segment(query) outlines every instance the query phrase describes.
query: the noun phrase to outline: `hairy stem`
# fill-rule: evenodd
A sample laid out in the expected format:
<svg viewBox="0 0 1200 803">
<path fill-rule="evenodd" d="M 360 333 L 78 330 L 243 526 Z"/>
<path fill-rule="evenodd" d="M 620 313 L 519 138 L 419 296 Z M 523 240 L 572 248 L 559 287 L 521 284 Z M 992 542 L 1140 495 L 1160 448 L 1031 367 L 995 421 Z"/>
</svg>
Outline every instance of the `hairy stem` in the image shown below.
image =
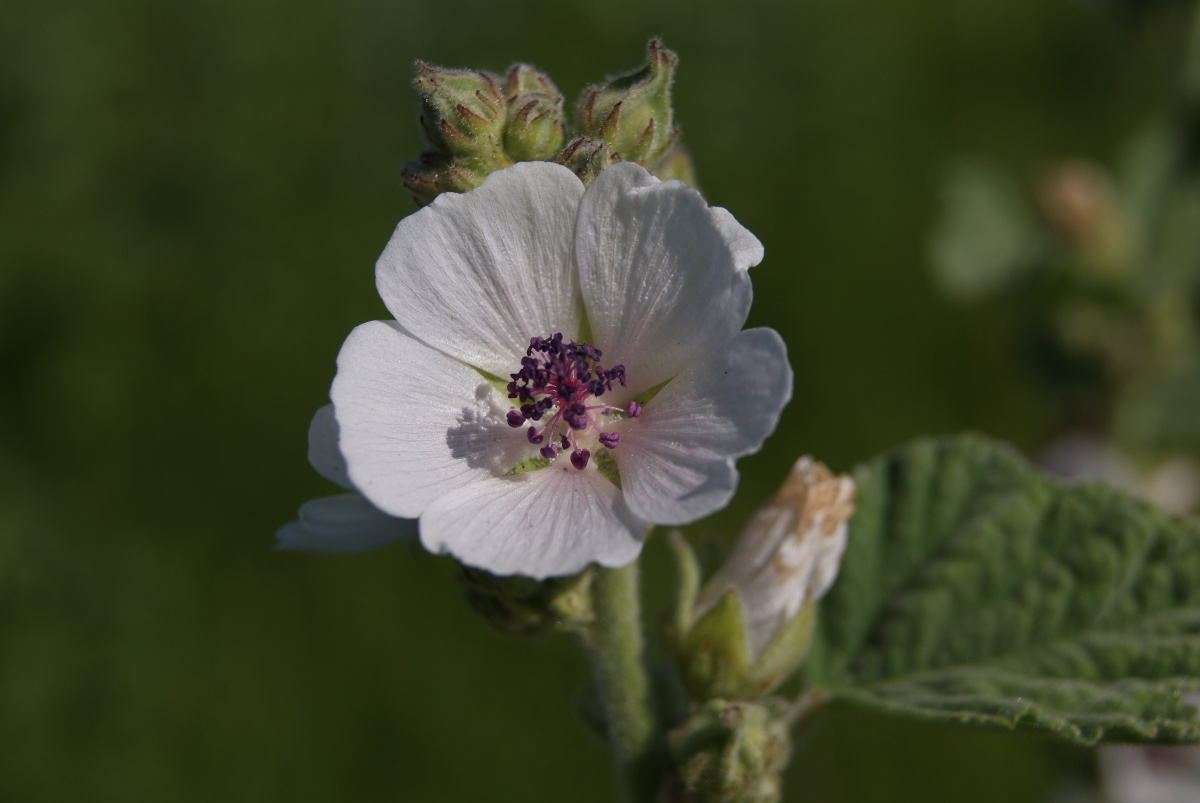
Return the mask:
<svg viewBox="0 0 1200 803">
<path fill-rule="evenodd" d="M 618 784 L 623 803 L 651 803 L 655 800 L 662 777 L 664 758 L 662 745 L 657 733 L 651 687 L 644 656 L 644 643 L 641 625 L 637 562 L 620 569 L 597 568 L 593 584 L 595 620 L 582 634 L 592 668 L 610 745 L 615 759 Z"/>
</svg>

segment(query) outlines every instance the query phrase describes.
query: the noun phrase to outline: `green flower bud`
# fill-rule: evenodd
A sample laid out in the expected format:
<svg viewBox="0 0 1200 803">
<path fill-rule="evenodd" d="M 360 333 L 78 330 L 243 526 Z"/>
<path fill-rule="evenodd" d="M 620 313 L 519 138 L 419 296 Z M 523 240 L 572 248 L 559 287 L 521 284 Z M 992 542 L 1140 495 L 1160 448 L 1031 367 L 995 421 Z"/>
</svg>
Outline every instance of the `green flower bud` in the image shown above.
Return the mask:
<svg viewBox="0 0 1200 803">
<path fill-rule="evenodd" d="M 607 143 L 600 140 L 581 137 L 574 140 L 568 144 L 554 161 L 571 169 L 587 187 L 602 170 L 617 162 L 623 161 L 620 155 L 615 153 Z"/>
<path fill-rule="evenodd" d="M 453 158 L 434 151 L 425 151 L 419 158 L 418 162 L 406 164 L 401 170 L 402 184 L 408 189 L 418 206 L 426 205 L 442 192 L 465 192 L 480 185 L 492 170 L 482 160 L 472 157 Z"/>
<path fill-rule="evenodd" d="M 499 577 L 483 571 L 463 566 L 458 578 L 465 591 L 468 603 L 483 618 L 502 632 L 517 636 L 538 636 L 576 630 L 593 620 L 591 587 L 592 577 L 591 568 L 575 576 L 552 578 L 542 581 L 521 576 Z"/>
<path fill-rule="evenodd" d="M 659 161 L 680 134 L 674 123 L 670 96 L 674 70 L 678 61 L 676 54 L 662 47 L 661 42 L 655 38 L 648 43 L 648 63 L 637 71 L 611 79 L 607 83 L 590 86 L 584 90 L 577 108 L 577 124 L 585 136 L 606 141 L 623 159 L 651 167 Z"/>
<path fill-rule="evenodd" d="M 679 781 L 686 791 L 688 803 L 771 803 L 781 800 L 781 773 L 789 760 L 788 707 L 785 701 L 773 697 L 760 703 L 714 699 L 694 706 L 687 720 L 669 734 L 669 749 L 676 767 Z"/>
<path fill-rule="evenodd" d="M 415 63 L 416 76 L 414 84 L 420 96 L 421 126 L 431 147 L 444 155 L 454 157 L 474 157 L 494 171 L 510 164 L 501 147 L 506 117 L 506 105 L 500 89 L 500 77 L 481 71 L 447 69 L 429 66 L 419 61 Z"/>
<path fill-rule="evenodd" d="M 561 147 L 564 139 L 563 99 L 547 75 L 528 65 L 516 64 L 511 67 L 507 74 L 504 93 L 507 107 L 507 125 L 504 132 L 503 143 L 508 156 L 514 161 L 535 161 L 552 159 Z"/>
<path fill-rule="evenodd" d="M 834 476 L 826 467 L 808 458 L 800 459 L 779 491 L 746 524 L 725 563 L 697 594 L 698 572 L 696 558 L 680 536 L 671 538 L 683 581 L 667 636 L 690 694 L 697 699 L 755 697 L 767 694 L 789 677 L 802 663 L 811 644 L 814 603 L 829 589 L 837 573 L 847 534 L 846 522 L 853 510 L 854 484 L 848 476 Z"/>
</svg>

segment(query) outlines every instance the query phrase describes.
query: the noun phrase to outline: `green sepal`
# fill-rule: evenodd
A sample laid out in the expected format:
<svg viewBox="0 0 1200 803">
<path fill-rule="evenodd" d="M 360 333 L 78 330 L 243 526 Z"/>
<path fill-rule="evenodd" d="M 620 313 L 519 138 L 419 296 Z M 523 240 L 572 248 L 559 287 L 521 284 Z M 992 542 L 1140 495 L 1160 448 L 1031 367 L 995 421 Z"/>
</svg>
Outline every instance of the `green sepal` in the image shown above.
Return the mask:
<svg viewBox="0 0 1200 803">
<path fill-rule="evenodd" d="M 814 626 L 814 605 L 812 601 L 806 601 L 798 612 L 780 628 L 755 661 L 747 675 L 747 688 L 753 691 L 755 696 L 768 693 L 784 682 L 803 664 L 811 646 Z"/>
<path fill-rule="evenodd" d="M 503 577 L 466 566 L 460 566 L 459 580 L 466 593 L 468 603 L 483 619 L 502 632 L 521 637 L 542 636 L 557 632 L 577 631 L 594 621 L 592 593 L 592 568 L 573 576 L 536 580 L 518 575 Z"/>
<path fill-rule="evenodd" d="M 600 448 L 592 457 L 596 467 L 597 472 L 603 477 L 620 490 L 622 486 L 618 465 L 606 449 Z"/>
<path fill-rule="evenodd" d="M 701 571 L 698 559 L 681 532 L 674 530 L 668 534 L 668 541 L 675 564 L 678 577 L 678 588 L 669 624 L 669 638 L 676 640 L 689 629 L 693 618 L 696 599 L 700 588 Z"/>
<path fill-rule="evenodd" d="M 747 697 L 747 682 L 750 666 L 750 658 L 740 600 L 734 590 L 725 593 L 712 608 L 703 613 L 680 637 L 678 642 L 678 660 L 685 684 L 694 698 L 702 700 L 717 697 Z"/>
</svg>

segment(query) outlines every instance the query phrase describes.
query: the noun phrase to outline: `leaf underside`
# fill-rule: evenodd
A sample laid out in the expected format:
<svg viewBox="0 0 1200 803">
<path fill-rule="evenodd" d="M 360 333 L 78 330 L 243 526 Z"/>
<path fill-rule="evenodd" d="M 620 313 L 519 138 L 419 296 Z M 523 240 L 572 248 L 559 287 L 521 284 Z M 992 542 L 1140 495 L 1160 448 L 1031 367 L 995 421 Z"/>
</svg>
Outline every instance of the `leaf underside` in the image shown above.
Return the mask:
<svg viewBox="0 0 1200 803">
<path fill-rule="evenodd" d="M 1188 743 L 1200 741 L 1200 723 L 1184 696 L 1200 690 L 1200 523 L 1172 518 L 1146 503 L 1101 485 L 1059 486 L 1009 448 L 976 436 L 918 440 L 857 469 L 858 502 L 839 579 L 820 605 L 819 622 L 806 673 L 810 686 L 845 702 L 915 718 L 1046 731 L 1083 745 L 1109 741 Z"/>
</svg>

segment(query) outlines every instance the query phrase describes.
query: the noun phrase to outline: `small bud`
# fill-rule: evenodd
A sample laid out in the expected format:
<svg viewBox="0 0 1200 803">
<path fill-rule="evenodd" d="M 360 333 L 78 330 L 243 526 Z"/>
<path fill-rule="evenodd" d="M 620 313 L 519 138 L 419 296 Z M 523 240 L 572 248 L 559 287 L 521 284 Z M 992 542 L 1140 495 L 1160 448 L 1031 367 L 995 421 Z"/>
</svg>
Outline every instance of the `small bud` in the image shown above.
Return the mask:
<svg viewBox="0 0 1200 803">
<path fill-rule="evenodd" d="M 517 636 L 538 636 L 576 630 L 593 620 L 591 587 L 592 573 L 590 569 L 571 577 L 552 578 L 541 581 L 521 576 L 500 577 L 462 565 L 459 580 L 466 593 L 468 604 L 488 622 L 504 633 Z"/>
<path fill-rule="evenodd" d="M 766 694 L 783 682 L 803 662 L 811 642 L 813 605 L 827 591 L 836 577 L 847 534 L 847 521 L 854 509 L 854 483 L 848 476 L 834 476 L 826 467 L 806 457 L 799 460 L 777 494 L 759 509 L 743 528 L 727 561 L 691 600 L 681 596 L 669 635 L 688 688 L 697 699 L 716 697 L 752 697 Z M 680 538 L 674 545 L 684 578 L 696 576 L 695 559 Z"/>
<path fill-rule="evenodd" d="M 506 105 L 500 89 L 500 79 L 486 72 L 432 67 L 419 61 L 415 63 L 416 76 L 414 84 L 420 96 L 421 125 L 430 147 L 449 157 L 473 157 L 492 170 L 506 166 L 510 163 L 504 155 L 501 146 L 506 118 Z"/>
<path fill-rule="evenodd" d="M 507 108 L 507 124 L 504 132 L 503 145 L 509 157 L 514 161 L 551 160 L 562 146 L 564 138 L 563 99 L 547 75 L 528 65 L 516 63 L 507 72 L 504 94 Z"/>
<path fill-rule="evenodd" d="M 592 85 L 584 90 L 577 108 L 577 124 L 585 136 L 606 141 L 623 159 L 652 167 L 664 156 L 679 134 L 674 122 L 670 96 L 674 70 L 678 60 L 676 54 L 662 47 L 661 42 L 655 38 L 648 43 L 648 63 L 637 71 L 611 79 L 607 83 Z"/>
<path fill-rule="evenodd" d="M 1130 226 L 1108 172 L 1101 166 L 1086 161 L 1076 160 L 1058 163 L 1045 170 L 1038 184 L 1039 199 L 1046 218 L 1056 233 L 1091 267 L 1103 273 L 1116 274 L 1128 268 L 1133 248 Z"/>
<path fill-rule="evenodd" d="M 554 161 L 571 169 L 587 187 L 600 172 L 612 164 L 622 161 L 621 156 L 613 151 L 609 144 L 599 140 L 580 137 L 568 144 Z"/>
<path fill-rule="evenodd" d="M 786 703 L 776 698 L 761 703 L 715 699 L 694 706 L 687 720 L 669 734 L 669 748 L 681 784 L 689 794 L 686 799 L 694 803 L 773 803 L 781 799 L 781 773 L 787 763 L 790 753 Z"/>
<path fill-rule="evenodd" d="M 492 170 L 478 159 L 471 157 L 453 158 L 434 151 L 425 151 L 419 158 L 418 162 L 406 164 L 401 170 L 402 184 L 408 189 L 418 206 L 426 205 L 442 192 L 465 192 L 480 185 Z"/>
</svg>

